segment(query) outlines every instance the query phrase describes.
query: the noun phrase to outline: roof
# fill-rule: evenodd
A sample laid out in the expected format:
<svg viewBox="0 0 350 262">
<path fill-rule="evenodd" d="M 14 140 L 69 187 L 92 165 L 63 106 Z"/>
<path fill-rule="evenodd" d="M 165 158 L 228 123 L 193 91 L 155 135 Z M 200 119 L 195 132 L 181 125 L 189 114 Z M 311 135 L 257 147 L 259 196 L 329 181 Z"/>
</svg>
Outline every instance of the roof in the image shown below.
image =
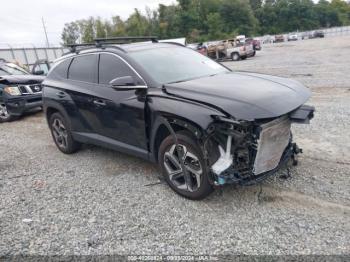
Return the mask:
<svg viewBox="0 0 350 262">
<path fill-rule="evenodd" d="M 66 45 L 70 49 L 70 53 L 80 53 L 81 51 L 95 49 L 112 47 L 113 48 L 118 49 L 123 52 L 130 52 L 140 50 L 150 49 L 163 47 L 167 45 L 175 45 L 184 46 L 185 38 L 178 39 L 162 40 L 158 41 L 158 38 L 154 36 L 132 36 L 130 37 L 122 37 L 102 38 L 98 38 L 94 39 L 94 42 L 90 43 L 74 44 Z"/>
<path fill-rule="evenodd" d="M 140 43 L 134 43 L 130 44 L 116 45 L 119 47 L 125 50 L 125 52 L 130 52 L 143 50 L 160 48 L 173 46 L 176 45 L 181 45 L 177 43 L 168 43 L 166 42 L 162 43 L 142 42 Z"/>
</svg>

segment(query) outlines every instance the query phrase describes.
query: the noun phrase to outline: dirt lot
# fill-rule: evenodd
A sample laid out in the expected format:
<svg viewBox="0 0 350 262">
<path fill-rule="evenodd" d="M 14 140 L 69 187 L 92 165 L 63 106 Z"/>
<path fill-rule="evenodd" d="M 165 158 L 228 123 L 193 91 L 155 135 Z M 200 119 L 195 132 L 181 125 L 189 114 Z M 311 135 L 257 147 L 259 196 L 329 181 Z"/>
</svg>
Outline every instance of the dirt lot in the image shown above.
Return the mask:
<svg viewBox="0 0 350 262">
<path fill-rule="evenodd" d="M 55 147 L 41 112 L 27 116 L 18 121 L 0 125 L 0 255 L 21 254 L 271 254 L 350 254 L 350 248 L 350 131 L 350 37 L 337 37 L 293 42 L 264 47 L 254 58 L 243 61 L 226 63 L 230 68 L 250 71 L 254 71 L 296 78 L 312 88 L 313 97 L 309 103 L 317 107 L 317 113 L 311 125 L 294 126 L 295 138 L 304 150 L 299 166 L 292 169 L 292 177 L 288 179 L 279 178 L 280 174 L 258 186 L 247 187 L 229 186 L 202 201 L 190 201 L 175 195 L 166 184 L 159 183 L 157 167 L 137 158 L 93 146 L 86 146 L 76 154 L 68 156 L 60 153 Z"/>
</svg>

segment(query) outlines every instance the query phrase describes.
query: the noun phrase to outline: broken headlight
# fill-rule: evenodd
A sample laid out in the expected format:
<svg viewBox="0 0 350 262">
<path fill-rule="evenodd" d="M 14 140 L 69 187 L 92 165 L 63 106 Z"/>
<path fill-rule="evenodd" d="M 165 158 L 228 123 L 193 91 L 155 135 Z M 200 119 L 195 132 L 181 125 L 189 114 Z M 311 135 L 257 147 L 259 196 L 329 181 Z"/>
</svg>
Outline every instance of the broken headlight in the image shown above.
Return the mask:
<svg viewBox="0 0 350 262">
<path fill-rule="evenodd" d="M 255 147 L 254 140 L 255 134 L 253 125 L 249 122 L 243 121 L 238 121 L 231 119 L 221 117 L 217 117 L 211 126 L 209 127 L 212 134 L 211 136 L 217 146 L 219 152 L 217 160 L 212 164 L 211 168 L 212 172 L 218 176 L 222 175 L 229 169 L 234 172 L 240 172 L 249 168 L 252 157 L 251 152 Z"/>
</svg>

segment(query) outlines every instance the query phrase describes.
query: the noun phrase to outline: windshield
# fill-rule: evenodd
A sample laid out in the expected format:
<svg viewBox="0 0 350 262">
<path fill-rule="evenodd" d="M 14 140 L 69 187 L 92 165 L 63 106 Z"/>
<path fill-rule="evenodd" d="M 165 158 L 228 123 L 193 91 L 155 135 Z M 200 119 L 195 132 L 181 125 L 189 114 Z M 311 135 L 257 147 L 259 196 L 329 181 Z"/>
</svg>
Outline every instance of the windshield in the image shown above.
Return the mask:
<svg viewBox="0 0 350 262">
<path fill-rule="evenodd" d="M 161 84 L 177 82 L 198 78 L 206 76 L 229 72 L 229 70 L 205 56 L 188 48 L 173 46 L 169 47 L 165 47 L 131 52 L 130 56 L 136 60 L 153 79 Z"/>
<path fill-rule="evenodd" d="M 10 63 L 3 63 L 5 64 L 0 64 L 0 75 L 26 75 L 29 73 L 25 71 L 25 70 L 14 64 Z"/>
</svg>

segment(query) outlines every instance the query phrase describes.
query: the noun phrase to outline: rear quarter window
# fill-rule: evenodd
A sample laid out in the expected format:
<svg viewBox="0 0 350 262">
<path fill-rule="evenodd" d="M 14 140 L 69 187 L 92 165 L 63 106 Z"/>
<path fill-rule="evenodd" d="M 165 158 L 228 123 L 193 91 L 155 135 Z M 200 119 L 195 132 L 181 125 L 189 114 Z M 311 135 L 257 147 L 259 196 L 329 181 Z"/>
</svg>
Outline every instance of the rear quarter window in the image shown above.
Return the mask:
<svg viewBox="0 0 350 262">
<path fill-rule="evenodd" d="M 67 78 L 68 70 L 70 64 L 72 60 L 73 59 L 67 59 L 61 62 L 56 66 L 53 69 L 49 74 L 48 77 L 57 77 L 65 79 Z"/>
</svg>

